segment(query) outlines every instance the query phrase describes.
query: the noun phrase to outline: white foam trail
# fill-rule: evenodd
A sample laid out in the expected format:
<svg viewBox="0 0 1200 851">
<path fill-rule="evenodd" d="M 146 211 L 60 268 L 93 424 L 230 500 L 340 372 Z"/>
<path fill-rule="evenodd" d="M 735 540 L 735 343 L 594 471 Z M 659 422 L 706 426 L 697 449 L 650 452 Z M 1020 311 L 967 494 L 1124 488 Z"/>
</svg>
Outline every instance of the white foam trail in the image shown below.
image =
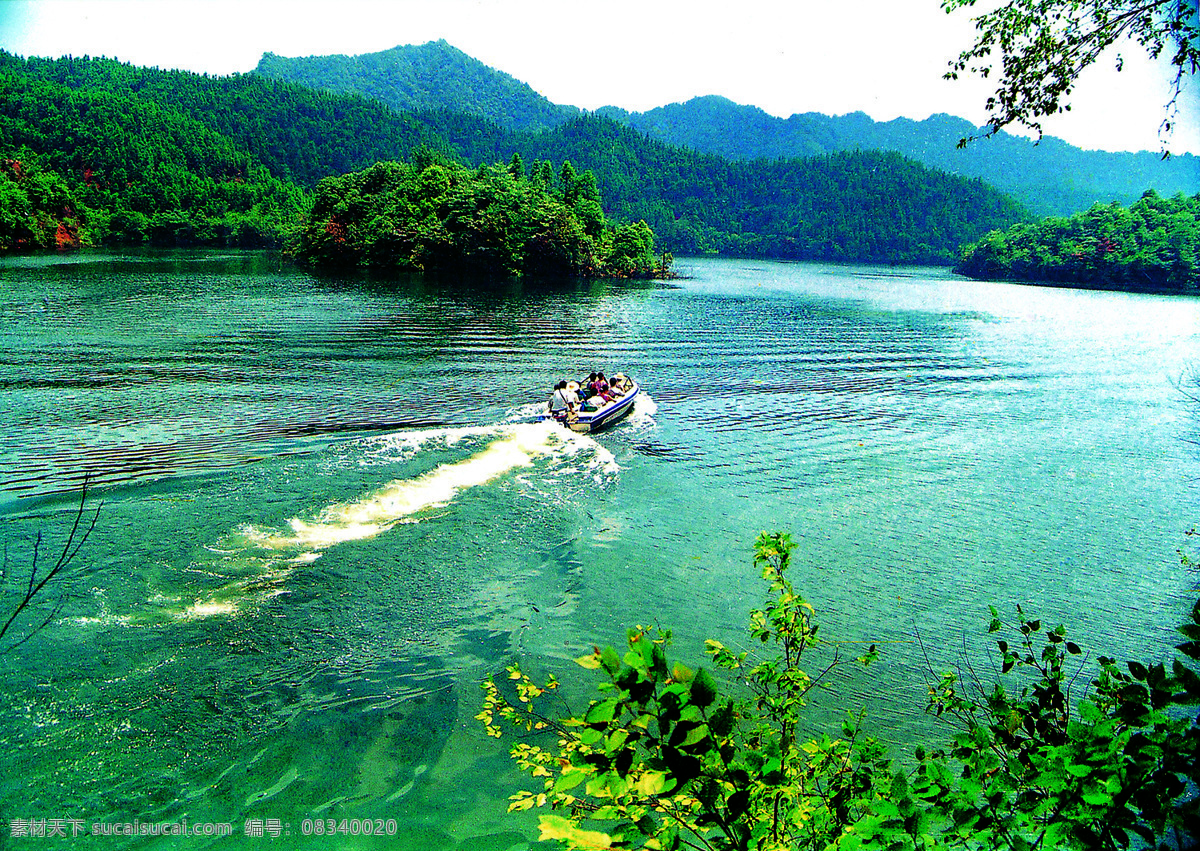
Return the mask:
<svg viewBox="0 0 1200 851">
<path fill-rule="evenodd" d="M 504 423 L 528 422 L 546 414 L 548 409 L 546 402 L 536 402 L 523 404 L 507 411 Z"/>
<path fill-rule="evenodd" d="M 290 531 L 275 531 L 245 526 L 240 533 L 256 546 L 272 551 L 299 550 L 317 552 L 342 543 L 374 537 L 424 510 L 445 506 L 464 490 L 488 483 L 516 469 L 532 467 L 536 457 L 560 454 L 570 455 L 589 448 L 599 465 L 608 470 L 616 467 L 614 457 L 588 436 L 570 432 L 552 421 L 540 423 L 408 433 L 389 437 L 400 445 L 419 446 L 434 438 L 441 438 L 451 445 L 466 437 L 496 434 L 497 438 L 480 451 L 461 461 L 441 465 L 430 472 L 412 479 L 395 480 L 358 501 L 333 504 L 320 511 L 313 521 L 293 517 L 289 522 Z"/>
<path fill-rule="evenodd" d="M 460 492 L 492 481 L 515 470 L 531 468 L 540 456 L 563 462 L 579 455 L 585 469 L 568 470 L 572 475 L 585 472 L 597 480 L 618 470 L 614 456 L 589 436 L 573 432 L 552 421 L 491 426 L 404 432 L 371 439 L 365 453 L 381 458 L 414 453 L 436 441 L 448 447 L 466 439 L 493 438 L 485 447 L 461 461 L 446 463 L 416 478 L 395 480 L 356 501 L 332 504 L 319 511 L 314 519 L 292 518 L 284 530 L 245 525 L 210 550 L 253 570 L 251 575 L 237 579 L 173 613 L 174 620 L 187 620 L 235 614 L 247 598 L 264 599 L 284 593 L 283 583 L 296 567 L 319 559 L 322 551 L 342 543 L 374 537 L 401 523 L 417 523 L 419 512 L 448 505 Z M 250 549 L 266 550 L 269 554 L 260 557 L 247 555 Z"/>
</svg>

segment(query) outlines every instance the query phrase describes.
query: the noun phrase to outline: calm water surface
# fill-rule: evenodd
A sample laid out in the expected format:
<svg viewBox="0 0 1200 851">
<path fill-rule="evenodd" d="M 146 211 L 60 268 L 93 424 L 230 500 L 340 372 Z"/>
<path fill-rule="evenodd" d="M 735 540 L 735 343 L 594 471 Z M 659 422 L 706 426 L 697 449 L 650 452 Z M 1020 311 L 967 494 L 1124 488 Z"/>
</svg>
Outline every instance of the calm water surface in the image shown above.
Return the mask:
<svg viewBox="0 0 1200 851">
<path fill-rule="evenodd" d="M 763 599 L 748 553 L 758 530 L 789 529 L 801 545 L 794 581 L 819 610 L 827 636 L 856 654 L 861 642 L 881 642 L 885 656 L 868 674 L 847 671 L 813 710 L 815 727 L 858 705 L 900 752 L 939 732 L 923 715 L 922 658 L 912 639 L 918 629 L 937 664 L 953 664 L 961 648 L 982 646 L 987 604 L 1026 606 L 1099 653 L 1158 653 L 1194 598 L 1200 578 L 1176 556 L 1196 518 L 1200 409 L 1174 386 L 1200 359 L 1200 300 L 973 283 L 933 270 L 683 260 L 678 286 L 530 283 L 482 290 L 465 285 L 318 279 L 261 254 L 7 258 L 0 267 L 0 537 L 6 561 L 4 618 L 24 589 L 39 532 L 38 569 L 47 570 L 62 547 L 86 475 L 99 521 L 68 577 L 47 587 L 44 607 L 13 622 L 0 659 L 0 822 L 16 819 L 231 822 L 233 839 L 187 841 L 193 846 L 523 849 L 536 834 L 533 820 L 502 813 L 519 782 L 499 745 L 477 729 L 478 681 L 514 660 L 564 676 L 577 700 L 589 683 L 567 660 L 650 620 L 674 627 L 678 653 L 698 660 L 703 637 L 743 644 L 746 613 Z M 633 373 L 649 393 L 630 420 L 592 440 L 529 422 L 555 380 L 595 369 Z M 396 819 L 397 837 L 301 837 L 303 819 Z M 179 840 L 90 839 L 98 847 L 179 847 Z M 280 838 L 244 836 L 248 819 L 279 820 Z"/>
</svg>

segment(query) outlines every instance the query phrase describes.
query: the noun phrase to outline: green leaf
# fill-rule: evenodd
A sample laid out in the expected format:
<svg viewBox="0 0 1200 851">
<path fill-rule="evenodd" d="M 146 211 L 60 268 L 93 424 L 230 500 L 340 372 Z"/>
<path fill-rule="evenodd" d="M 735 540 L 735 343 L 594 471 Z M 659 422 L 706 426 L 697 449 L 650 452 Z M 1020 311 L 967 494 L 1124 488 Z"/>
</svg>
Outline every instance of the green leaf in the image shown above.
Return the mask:
<svg viewBox="0 0 1200 851">
<path fill-rule="evenodd" d="M 703 725 L 699 725 L 688 730 L 682 742 L 675 744 L 681 749 L 690 747 L 708 738 L 709 734 L 707 726 Z"/>
<path fill-rule="evenodd" d="M 618 673 L 620 669 L 620 658 L 616 650 L 610 646 L 606 646 L 602 652 L 600 658 L 600 663 L 606 672 L 615 677 Z"/>
<path fill-rule="evenodd" d="M 734 710 L 732 700 L 727 700 L 711 717 L 709 725 L 714 735 L 720 738 L 728 736 L 732 731 L 734 723 Z"/>
<path fill-rule="evenodd" d="M 700 707 L 707 707 L 715 700 L 718 694 L 717 685 L 715 681 L 702 666 L 697 672 L 691 684 L 691 699 L 694 704 Z"/>
<path fill-rule="evenodd" d="M 584 719 L 585 723 L 601 725 L 605 725 L 613 720 L 616 710 L 618 702 L 616 698 L 611 698 L 602 702 L 592 703 L 586 713 Z"/>
<path fill-rule="evenodd" d="M 1178 628 L 1178 631 L 1184 635 L 1187 638 L 1193 641 L 1200 641 L 1200 625 L 1194 624 L 1186 624 Z"/>
<path fill-rule="evenodd" d="M 651 650 L 652 658 L 652 668 L 657 680 L 665 680 L 668 676 L 668 670 L 665 652 L 660 644 L 654 643 Z"/>
<path fill-rule="evenodd" d="M 746 813 L 749 809 L 750 795 L 748 790 L 740 790 L 730 795 L 726 802 L 727 814 L 730 821 L 736 820 Z"/>
<path fill-rule="evenodd" d="M 588 772 L 577 769 L 570 769 L 562 774 L 560 778 L 554 784 L 554 791 L 559 792 L 564 792 L 574 788 L 588 778 Z"/>
<path fill-rule="evenodd" d="M 646 770 L 638 779 L 633 788 L 640 794 L 647 796 L 660 795 L 674 787 L 675 781 L 666 772 L 654 770 Z"/>
</svg>

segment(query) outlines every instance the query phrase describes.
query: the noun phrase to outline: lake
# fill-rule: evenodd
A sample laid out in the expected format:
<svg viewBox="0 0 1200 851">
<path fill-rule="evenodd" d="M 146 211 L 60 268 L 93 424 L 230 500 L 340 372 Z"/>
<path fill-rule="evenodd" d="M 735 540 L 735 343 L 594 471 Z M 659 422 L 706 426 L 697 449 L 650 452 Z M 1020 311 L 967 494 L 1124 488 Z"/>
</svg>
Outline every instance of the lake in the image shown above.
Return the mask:
<svg viewBox="0 0 1200 851">
<path fill-rule="evenodd" d="M 62 552 L 86 477 L 96 526 L 73 562 L 0 639 L 0 820 L 73 819 L 72 825 L 167 822 L 231 823 L 232 839 L 191 838 L 186 846 L 522 849 L 537 835 L 535 815 L 505 816 L 507 797 L 523 785 L 499 744 L 479 728 L 480 680 L 516 660 L 537 674 L 558 673 L 576 706 L 585 704 L 593 679 L 569 660 L 651 621 L 674 629 L 676 655 L 696 665 L 706 636 L 747 647 L 746 614 L 765 599 L 750 553 L 759 530 L 789 530 L 799 544 L 792 578 L 845 656 L 878 642 L 883 656 L 868 672 L 845 668 L 811 709 L 814 731 L 865 705 L 868 727 L 904 752 L 946 732 L 923 715 L 925 662 L 916 634 L 939 669 L 987 645 L 988 604 L 1013 617 L 1015 604 L 1067 629 L 1091 654 L 1161 656 L 1198 592 L 1198 572 L 1177 556 L 1197 518 L 1200 405 L 1186 394 L 1200 358 L 1200 299 L 1067 290 L 967 281 L 944 270 L 681 259 L 671 285 L 605 282 L 444 283 L 316 277 L 264 253 L 76 254 L 0 260 L 0 506 L 6 619 L 26 590 L 37 537 L 39 578 Z M 534 422 L 555 381 L 598 370 L 633 374 L 647 392 L 628 421 L 593 437 Z M 394 836 L 302 836 L 327 818 L 380 820 Z M 180 847 L 178 838 L 91 839 L 99 847 Z"/>
</svg>

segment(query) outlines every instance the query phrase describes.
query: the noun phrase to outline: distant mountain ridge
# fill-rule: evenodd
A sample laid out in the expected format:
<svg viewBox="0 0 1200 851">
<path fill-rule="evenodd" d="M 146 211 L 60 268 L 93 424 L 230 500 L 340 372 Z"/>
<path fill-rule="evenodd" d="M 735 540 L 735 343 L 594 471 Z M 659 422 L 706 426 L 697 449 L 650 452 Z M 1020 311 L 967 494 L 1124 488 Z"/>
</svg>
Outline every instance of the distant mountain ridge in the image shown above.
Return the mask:
<svg viewBox="0 0 1200 851">
<path fill-rule="evenodd" d="M 1098 201 L 1130 203 L 1151 187 L 1163 195 L 1200 193 L 1200 158 L 1186 153 L 1163 162 L 1157 154 L 1086 151 L 1049 136 L 1039 143 L 1005 133 L 958 149 L 957 141 L 976 130 L 967 120 L 942 114 L 919 121 L 904 118 L 878 123 L 862 112 L 839 116 L 808 113 L 779 119 L 756 107 L 737 104 L 720 96 L 705 96 L 639 113 L 608 106 L 596 111 L 663 142 L 733 159 L 808 157 L 858 149 L 896 151 L 927 166 L 966 177 L 979 178 L 1012 195 L 1037 214 L 1069 215 Z M 397 110 L 448 110 L 484 118 L 506 130 L 528 131 L 557 128 L 581 113 L 576 107 L 556 105 L 524 83 L 473 58 L 443 41 L 352 57 L 338 56 L 289 59 L 266 53 L 255 72 L 262 75 L 340 93 L 355 93 L 380 100 Z"/>
<path fill-rule="evenodd" d="M 519 130 L 549 129 L 560 125 L 581 112 L 573 107 L 556 105 L 524 83 L 469 56 L 441 40 L 420 45 L 399 46 L 382 52 L 354 56 L 338 55 L 317 57 L 287 58 L 271 53 L 264 54 L 254 72 L 262 76 L 341 94 L 358 94 L 376 99 L 401 112 L 407 111 L 450 108 L 492 121 L 508 129 Z"/>
<path fill-rule="evenodd" d="M 968 120 L 939 113 L 919 122 L 905 117 L 878 123 L 862 112 L 836 116 L 813 113 L 797 114 L 782 120 L 756 107 L 741 105 L 719 96 L 704 96 L 637 114 L 608 106 L 598 111 L 660 140 L 736 159 L 796 157 L 856 149 L 894 150 L 924 164 L 954 174 L 980 178 L 1013 195 L 1037 213 L 1067 215 L 1101 201 L 1132 202 L 1150 187 L 1167 196 L 1180 192 L 1190 195 L 1200 191 L 1200 158 L 1190 154 L 1176 155 L 1165 161 L 1155 153 L 1118 153 L 1083 150 L 1051 136 L 1039 142 L 1005 133 L 958 148 L 957 141 L 978 131 Z"/>
</svg>

